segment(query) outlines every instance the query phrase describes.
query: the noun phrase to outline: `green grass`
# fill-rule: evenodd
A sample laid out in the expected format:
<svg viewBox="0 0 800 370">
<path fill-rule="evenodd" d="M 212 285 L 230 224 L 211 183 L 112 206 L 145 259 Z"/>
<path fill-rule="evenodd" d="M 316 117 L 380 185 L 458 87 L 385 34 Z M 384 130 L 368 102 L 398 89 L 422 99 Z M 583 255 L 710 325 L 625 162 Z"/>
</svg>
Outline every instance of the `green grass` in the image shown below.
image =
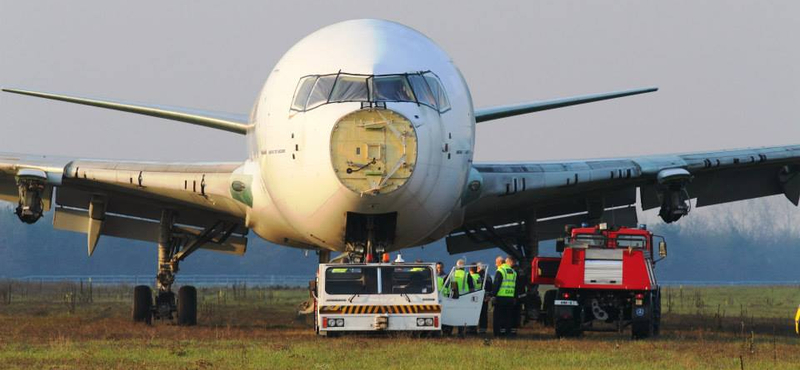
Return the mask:
<svg viewBox="0 0 800 370">
<path fill-rule="evenodd" d="M 663 335 L 655 340 L 631 341 L 627 333 L 587 333 L 582 339 L 556 340 L 550 328 L 534 323 L 527 324 L 517 340 L 496 340 L 484 337 L 428 339 L 413 338 L 407 335 L 319 338 L 314 335 L 310 318 L 295 316 L 297 304 L 308 296 L 304 290 L 228 289 L 200 289 L 200 326 L 188 328 L 161 323 L 151 326 L 129 323 L 130 287 L 94 288 L 91 301 L 69 286 L 16 286 L 10 303 L 0 303 L 0 368 L 19 369 L 275 369 L 338 369 L 371 368 L 392 369 L 507 368 L 579 369 L 588 368 L 633 369 L 657 368 L 662 369 L 740 369 L 740 357 L 746 369 L 796 369 L 800 363 L 799 343 L 790 326 L 800 295 L 798 287 L 741 287 L 683 288 L 681 305 L 679 287 L 672 288 L 672 311 L 664 304 L 665 318 Z M 63 295 L 74 293 L 74 305 Z"/>
</svg>

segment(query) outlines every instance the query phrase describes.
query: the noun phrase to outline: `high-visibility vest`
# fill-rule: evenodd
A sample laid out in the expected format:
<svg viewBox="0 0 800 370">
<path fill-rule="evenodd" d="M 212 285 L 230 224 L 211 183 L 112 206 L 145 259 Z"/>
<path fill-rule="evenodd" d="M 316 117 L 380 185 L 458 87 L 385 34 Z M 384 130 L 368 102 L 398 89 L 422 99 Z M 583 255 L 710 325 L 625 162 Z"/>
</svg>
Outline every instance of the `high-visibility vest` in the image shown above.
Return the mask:
<svg viewBox="0 0 800 370">
<path fill-rule="evenodd" d="M 473 281 L 473 285 L 476 291 L 482 289 L 481 278 L 480 274 L 476 273 L 470 273 L 470 275 Z"/>
<path fill-rule="evenodd" d="M 444 286 L 445 277 L 447 276 L 443 275 L 437 275 L 437 286 L 440 293 L 444 296 L 448 296 L 449 294 L 449 290 L 448 288 Z"/>
<path fill-rule="evenodd" d="M 517 275 L 515 271 L 509 266 L 506 264 L 502 264 L 498 270 L 501 274 L 503 279 L 500 285 L 497 295 L 499 297 L 515 297 L 516 281 Z"/>
<path fill-rule="evenodd" d="M 420 272 L 424 271 L 424 268 L 422 267 L 415 267 L 408 270 L 411 272 Z"/>
<path fill-rule="evenodd" d="M 346 268 L 334 268 L 330 270 L 332 271 L 330 272 L 335 273 L 345 273 L 349 270 Z"/>
<path fill-rule="evenodd" d="M 467 274 L 464 270 L 460 269 L 457 269 L 454 274 L 454 278 L 456 281 L 458 288 L 459 294 L 464 294 L 468 292 L 467 278 Z"/>
</svg>

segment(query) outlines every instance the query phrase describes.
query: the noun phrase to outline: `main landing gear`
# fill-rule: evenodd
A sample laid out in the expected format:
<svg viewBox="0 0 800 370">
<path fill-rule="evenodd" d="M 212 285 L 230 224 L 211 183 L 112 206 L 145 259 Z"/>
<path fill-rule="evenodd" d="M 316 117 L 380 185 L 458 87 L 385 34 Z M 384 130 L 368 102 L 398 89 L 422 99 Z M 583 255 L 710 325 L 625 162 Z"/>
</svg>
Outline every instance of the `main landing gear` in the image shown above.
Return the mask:
<svg viewBox="0 0 800 370">
<path fill-rule="evenodd" d="M 157 291 L 154 298 L 150 286 L 143 285 L 135 287 L 134 291 L 132 317 L 134 322 L 152 323 L 152 319 L 169 321 L 176 320 L 177 324 L 183 326 L 192 326 L 197 324 L 197 291 L 195 287 L 186 285 L 180 287 L 176 295 L 172 290 L 172 286 L 175 280 L 175 276 L 179 270 L 179 262 L 208 242 L 224 242 L 233 232 L 236 225 L 230 225 L 220 221 L 196 235 L 185 232 L 173 227 L 175 222 L 176 215 L 173 211 L 165 210 L 161 216 L 158 247 L 158 272 L 156 278 Z"/>
</svg>

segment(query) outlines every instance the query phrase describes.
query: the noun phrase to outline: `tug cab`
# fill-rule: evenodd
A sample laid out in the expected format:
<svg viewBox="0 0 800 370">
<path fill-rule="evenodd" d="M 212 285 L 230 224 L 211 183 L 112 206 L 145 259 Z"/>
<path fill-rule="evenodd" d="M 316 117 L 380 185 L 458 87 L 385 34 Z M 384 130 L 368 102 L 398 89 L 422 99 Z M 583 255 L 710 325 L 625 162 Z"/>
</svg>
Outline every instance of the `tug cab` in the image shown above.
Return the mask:
<svg viewBox="0 0 800 370">
<path fill-rule="evenodd" d="M 319 265 L 316 281 L 311 290 L 314 302 L 315 330 L 321 337 L 351 332 L 407 331 L 440 334 L 443 326 L 450 327 L 477 326 L 484 295 L 483 289 L 461 293 L 450 288 L 438 290 L 434 263 L 395 263 L 327 263 Z M 445 280 L 445 286 L 455 286 L 454 269 Z"/>
</svg>

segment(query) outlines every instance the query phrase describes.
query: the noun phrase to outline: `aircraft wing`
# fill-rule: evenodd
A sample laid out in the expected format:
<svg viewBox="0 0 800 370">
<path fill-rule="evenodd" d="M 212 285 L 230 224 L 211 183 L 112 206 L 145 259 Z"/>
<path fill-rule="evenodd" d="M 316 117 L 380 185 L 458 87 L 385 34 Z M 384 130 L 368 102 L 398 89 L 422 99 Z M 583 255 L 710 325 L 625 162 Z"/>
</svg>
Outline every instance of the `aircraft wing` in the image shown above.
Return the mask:
<svg viewBox="0 0 800 370">
<path fill-rule="evenodd" d="M 565 225 L 586 222 L 607 222 L 618 225 L 636 225 L 637 194 L 643 210 L 662 207 L 660 214 L 665 221 L 671 222 L 688 213 L 689 209 L 682 209 L 680 205 L 689 205 L 688 198 L 696 199 L 695 206 L 699 207 L 778 194 L 783 194 L 797 206 L 800 195 L 800 145 L 685 154 L 648 156 L 633 158 L 556 162 L 503 163 L 474 163 L 470 178 L 470 182 L 461 203 L 465 204 L 463 226 L 448 238 L 448 249 L 456 252 L 482 249 L 504 238 L 517 238 L 524 234 L 540 240 L 554 239 L 562 236 Z"/>
<path fill-rule="evenodd" d="M 174 233 L 196 239 L 201 235 L 208 241 L 202 248 L 237 254 L 244 253 L 246 246 L 246 233 L 245 220 L 253 199 L 250 190 L 251 176 L 244 174 L 242 163 L 169 163 L 95 160 L 0 153 L 0 199 L 18 206 L 17 212 L 25 222 L 34 223 L 43 212 L 55 207 L 54 228 L 87 233 L 89 255 L 93 252 L 100 235 L 105 235 L 154 242 L 158 242 L 160 219 L 164 210 L 174 211 L 175 225 Z"/>
</svg>

